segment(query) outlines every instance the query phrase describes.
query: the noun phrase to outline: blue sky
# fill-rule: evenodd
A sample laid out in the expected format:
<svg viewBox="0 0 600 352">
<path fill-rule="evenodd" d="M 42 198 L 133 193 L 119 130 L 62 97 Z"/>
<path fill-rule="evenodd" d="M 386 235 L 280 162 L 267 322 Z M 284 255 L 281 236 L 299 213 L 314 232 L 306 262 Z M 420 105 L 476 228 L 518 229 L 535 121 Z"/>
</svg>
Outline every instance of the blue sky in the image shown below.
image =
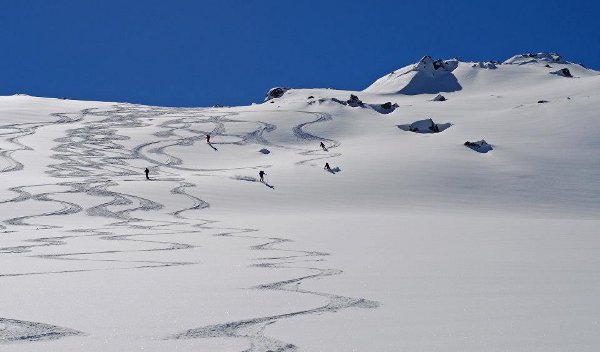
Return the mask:
<svg viewBox="0 0 600 352">
<path fill-rule="evenodd" d="M 377 78 L 395 69 L 412 63 L 425 55 L 441 58 L 458 57 L 465 60 L 502 60 L 521 52 L 557 51 L 568 60 L 582 63 L 591 68 L 600 69 L 600 4 L 595 1 L 422 1 L 353 1 L 299 1 L 254 1 L 250 0 L 186 1 L 71 0 L 35 1 L 3 1 L 0 10 L 0 96 L 18 93 L 54 97 L 66 96 L 74 99 L 120 101 L 169 106 L 209 106 L 215 104 L 238 105 L 261 101 L 268 89 L 273 86 L 306 87 L 326 87 L 361 90 Z"/>
</svg>

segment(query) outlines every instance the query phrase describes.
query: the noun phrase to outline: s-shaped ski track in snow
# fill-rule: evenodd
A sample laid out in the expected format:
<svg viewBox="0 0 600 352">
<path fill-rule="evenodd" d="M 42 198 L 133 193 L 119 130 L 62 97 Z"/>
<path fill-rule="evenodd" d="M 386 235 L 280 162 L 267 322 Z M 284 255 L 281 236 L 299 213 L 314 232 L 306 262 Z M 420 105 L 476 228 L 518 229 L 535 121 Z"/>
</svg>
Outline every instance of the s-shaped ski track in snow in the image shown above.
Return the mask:
<svg viewBox="0 0 600 352">
<path fill-rule="evenodd" d="M 295 345 L 267 337 L 264 328 L 281 320 L 300 316 L 334 312 L 344 309 L 377 307 L 379 303 L 360 298 L 355 298 L 302 289 L 303 282 L 342 274 L 342 270 L 320 267 L 328 254 L 320 251 L 299 250 L 286 248 L 292 241 L 283 237 L 259 236 L 259 229 L 230 228 L 217 226 L 216 221 L 198 218 L 198 212 L 211 206 L 207 201 L 189 192 L 196 185 L 181 176 L 181 171 L 192 171 L 210 177 L 221 171 L 226 171 L 263 168 L 269 165 L 250 165 L 226 168 L 198 168 L 186 166 L 184 159 L 170 153 L 170 147 L 190 147 L 210 133 L 227 140 L 216 144 L 244 145 L 251 144 L 297 150 L 299 155 L 310 157 L 297 163 L 301 164 L 327 157 L 337 157 L 339 153 L 321 154 L 318 149 L 289 147 L 269 142 L 268 135 L 278 127 L 273 124 L 242 119 L 243 113 L 154 107 L 119 104 L 108 110 L 85 109 L 73 119 L 67 114 L 55 114 L 61 123 L 71 123 L 63 136 L 55 139 L 53 162 L 47 165 L 47 174 L 58 183 L 26 184 L 9 188 L 16 195 L 0 203 L 21 205 L 21 209 L 28 209 L 27 205 L 46 204 L 54 209 L 28 213 L 2 220 L 8 234 L 28 233 L 22 244 L 1 246 L 0 255 L 25 255 L 45 260 L 61 260 L 65 265 L 60 270 L 9 272 L 0 272 L 0 278 L 40 275 L 63 275 L 101 270 L 145 270 L 186 265 L 200 265 L 200 262 L 158 259 L 130 260 L 122 254 L 184 251 L 198 247 L 181 240 L 163 240 L 164 236 L 195 235 L 217 231 L 216 236 L 257 241 L 249 250 L 274 253 L 257 259 L 251 266 L 274 270 L 291 268 L 307 272 L 303 275 L 256 286 L 250 289 L 288 292 L 325 298 L 327 303 L 313 308 L 256 317 L 191 329 L 172 335 L 166 335 L 166 339 L 186 339 L 216 337 L 247 339 L 250 345 L 248 351 L 292 351 L 298 349 Z M 140 164 L 151 163 L 155 169 L 168 176 L 156 179 L 170 188 L 169 195 L 189 204 L 168 211 L 163 199 L 159 201 L 121 189 L 126 182 L 139 177 Z M 331 120 L 330 114 L 296 111 L 316 119 L 296 125 L 291 132 L 300 140 L 328 142 L 330 148 L 338 147 L 340 142 L 305 132 L 304 127 Z M 21 322 L 5 319 L 0 322 L 15 329 L 23 329 L 31 324 L 41 331 L 57 331 L 48 335 L 56 338 L 77 335 L 79 331 L 38 323 Z M 7 138 L 21 150 L 31 148 L 17 142 L 21 136 L 34 134 L 49 123 L 26 127 L 12 125 L 1 127 L 9 131 Z M 138 131 L 145 128 L 159 129 L 152 135 L 159 140 L 146 141 L 133 147 L 127 147 L 128 131 Z M 4 167 L 4 173 L 28 168 L 14 158 L 14 152 L 2 154 L 10 167 Z M 87 217 L 103 220 L 101 225 L 65 225 L 69 222 L 56 220 Z M 256 127 L 245 132 L 227 132 L 228 124 L 245 123 Z M 127 242 L 127 248 L 99 246 L 94 241 Z M 15 340 L 0 329 L 0 341 L 7 343 Z M 71 249 L 71 242 L 85 240 L 83 248 Z M 152 236 L 160 236 L 162 240 L 152 240 Z M 85 268 L 77 263 L 87 262 Z"/>
</svg>

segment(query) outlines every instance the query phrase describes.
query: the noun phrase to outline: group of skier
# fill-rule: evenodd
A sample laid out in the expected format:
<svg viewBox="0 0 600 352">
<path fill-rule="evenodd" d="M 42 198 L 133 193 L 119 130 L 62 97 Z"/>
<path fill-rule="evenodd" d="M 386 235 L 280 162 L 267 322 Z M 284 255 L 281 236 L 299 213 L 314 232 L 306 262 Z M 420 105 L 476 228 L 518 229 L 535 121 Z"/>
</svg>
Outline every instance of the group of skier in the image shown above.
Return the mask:
<svg viewBox="0 0 600 352">
<path fill-rule="evenodd" d="M 259 179 L 261 183 L 264 183 L 264 177 L 266 174 L 267 173 L 262 170 L 260 170 L 259 173 Z M 324 168 L 326 171 L 331 172 L 332 172 L 332 170 L 328 162 L 326 162 Z M 324 151 L 328 152 L 328 150 L 324 143 L 322 142 L 321 141 L 320 146 Z"/>
<path fill-rule="evenodd" d="M 261 183 L 264 183 L 264 177 L 266 174 L 266 172 L 260 169 L 259 174 L 259 178 Z M 150 180 L 149 175 L 150 170 L 146 167 L 144 171 L 147 180 Z M 332 170 L 328 162 L 326 162 L 324 168 L 326 170 L 330 172 L 332 172 Z M 207 144 L 211 145 L 210 138 L 211 138 L 210 134 L 206 134 L 206 140 Z M 322 143 L 321 141 L 320 146 L 324 151 L 328 152 L 327 148 L 323 142 Z"/>
</svg>

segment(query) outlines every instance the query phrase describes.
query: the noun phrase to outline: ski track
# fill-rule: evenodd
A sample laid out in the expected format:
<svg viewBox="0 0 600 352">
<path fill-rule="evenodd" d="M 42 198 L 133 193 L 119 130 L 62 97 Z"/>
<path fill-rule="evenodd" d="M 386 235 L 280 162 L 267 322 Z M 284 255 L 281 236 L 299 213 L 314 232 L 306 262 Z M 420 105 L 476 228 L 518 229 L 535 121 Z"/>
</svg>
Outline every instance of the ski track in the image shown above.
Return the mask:
<svg viewBox="0 0 600 352">
<path fill-rule="evenodd" d="M 308 126 L 332 120 L 333 118 L 329 113 L 321 113 L 303 112 L 309 114 L 316 115 L 316 119 L 312 121 L 306 122 L 298 125 L 293 128 L 293 132 L 296 137 L 303 140 L 319 142 L 323 142 L 329 150 L 336 148 L 340 146 L 340 142 L 337 141 L 316 136 L 305 131 L 304 128 Z M 320 149 L 311 149 L 300 153 L 301 155 L 310 157 L 295 163 L 299 165 L 305 164 L 313 161 L 333 158 L 341 156 L 341 153 L 333 153 L 325 152 Z"/>
<path fill-rule="evenodd" d="M 64 337 L 82 335 L 84 334 L 79 331 L 57 326 L 47 324 L 11 319 L 0 318 L 0 345 L 12 343 L 23 342 L 43 341 L 59 339 Z"/>
<path fill-rule="evenodd" d="M 54 124 L 71 123 L 74 128 L 66 129 L 66 135 L 55 139 L 56 145 L 52 150 L 55 163 L 48 165 L 48 174 L 53 178 L 65 180 L 57 183 L 18 186 L 8 189 L 16 194 L 12 199 L 0 200 L 0 204 L 34 202 L 53 204 L 57 209 L 36 214 L 28 214 L 3 220 L 0 228 L 7 234 L 24 227 L 52 231 L 61 229 L 62 236 L 45 236 L 24 240 L 27 244 L 0 248 L 0 254 L 28 254 L 40 259 L 108 263 L 113 266 L 94 268 L 79 268 L 39 272 L 13 273 L 0 273 L 0 277 L 59 274 L 104 270 L 127 270 L 199 264 L 195 262 L 118 259 L 115 255 L 124 253 L 186 250 L 197 247 L 189 243 L 154 240 L 149 238 L 157 236 L 198 233 L 207 230 L 220 232 L 214 236 L 249 239 L 260 242 L 249 249 L 274 253 L 256 259 L 252 266 L 268 269 L 303 269 L 306 275 L 256 286 L 251 289 L 290 292 L 323 297 L 327 303 L 314 308 L 194 328 L 164 338 L 177 339 L 224 337 L 248 340 L 249 344 L 248 352 L 275 351 L 297 351 L 297 346 L 265 336 L 266 327 L 280 320 L 315 314 L 329 313 L 350 308 L 375 308 L 379 303 L 361 298 L 354 298 L 302 289 L 302 283 L 341 274 L 342 270 L 316 267 L 330 254 L 324 252 L 287 249 L 291 239 L 253 235 L 260 230 L 217 227 L 214 221 L 184 215 L 210 207 L 208 202 L 187 192 L 194 184 L 179 177 L 178 171 L 185 170 L 212 175 L 221 171 L 242 170 L 264 168 L 270 165 L 250 165 L 238 168 L 222 169 L 187 168 L 180 158 L 170 155 L 168 149 L 177 146 L 192 146 L 198 141 L 202 142 L 207 134 L 232 137 L 233 141 L 213 143 L 237 145 L 253 144 L 294 150 L 306 158 L 296 163 L 300 165 L 324 158 L 338 157 L 342 154 L 322 152 L 320 148 L 292 148 L 271 143 L 266 136 L 278 127 L 264 122 L 245 121 L 237 118 L 238 113 L 205 112 L 197 109 L 148 107 L 121 103 L 108 110 L 86 109 L 77 114 L 52 114 L 58 120 L 46 123 L 29 123 L 0 126 L 0 136 L 16 148 L 0 151 L 1 173 L 22 170 L 25 166 L 13 157 L 16 151 L 33 150 L 19 141 L 22 137 L 35 134 L 38 129 Z M 162 182 L 174 183 L 169 194 L 188 200 L 189 205 L 169 213 L 171 220 L 157 220 L 143 213 L 155 214 L 165 206 L 150 199 L 114 190 L 119 184 L 132 178 L 139 179 L 140 170 L 129 163 L 135 160 L 150 163 L 164 175 L 173 177 L 157 179 Z M 83 334 L 78 331 L 40 323 L 0 318 L 0 343 L 48 340 Z M 85 237 L 91 240 L 114 241 L 126 241 L 137 248 L 122 250 L 95 250 L 46 254 L 35 254 L 38 250 L 49 247 L 68 248 L 69 241 Z M 101 227 L 71 228 L 43 223 L 44 218 L 73 215 L 83 212 L 88 216 L 109 219 L 110 223 Z M 330 114 L 299 111 L 316 118 L 293 127 L 292 132 L 296 137 L 307 142 L 322 141 L 331 149 L 341 145 L 338 141 L 324 138 L 305 132 L 305 127 L 333 119 Z M 161 130 L 153 134 L 157 140 L 147 142 L 127 150 L 120 142 L 130 138 L 120 133 L 126 129 L 154 126 L 151 122 L 159 117 L 161 122 L 154 125 Z M 84 210 L 82 205 L 59 199 L 62 194 L 79 194 L 102 200 Z M 227 123 L 253 123 L 256 128 L 246 133 L 227 133 Z M 133 233 L 119 235 L 120 229 L 130 229 Z"/>
</svg>

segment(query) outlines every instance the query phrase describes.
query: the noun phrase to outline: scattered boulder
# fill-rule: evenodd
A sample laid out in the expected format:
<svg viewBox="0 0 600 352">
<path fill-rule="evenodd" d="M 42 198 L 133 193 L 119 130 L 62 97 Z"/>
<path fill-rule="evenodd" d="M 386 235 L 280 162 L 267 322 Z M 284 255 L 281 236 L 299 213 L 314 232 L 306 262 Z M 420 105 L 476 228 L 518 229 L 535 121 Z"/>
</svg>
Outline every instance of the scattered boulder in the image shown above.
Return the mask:
<svg viewBox="0 0 600 352">
<path fill-rule="evenodd" d="M 445 101 L 448 99 L 443 96 L 444 95 L 438 94 L 437 96 L 432 99 L 432 101 Z"/>
<path fill-rule="evenodd" d="M 285 94 L 290 88 L 280 87 L 274 87 L 269 90 L 265 97 L 264 102 L 277 98 L 279 98 Z"/>
<path fill-rule="evenodd" d="M 482 140 L 474 142 L 466 141 L 464 145 L 475 151 L 479 152 L 480 153 L 486 153 L 494 149 L 493 148 L 493 147 L 484 140 L 482 138 Z"/>
<path fill-rule="evenodd" d="M 557 75 L 564 77 L 572 78 L 573 77 L 568 68 L 562 68 L 562 69 L 552 72 L 549 73 Z"/>
<path fill-rule="evenodd" d="M 335 102 L 342 105 L 347 105 L 347 102 L 345 101 L 340 100 L 336 98 L 331 98 L 331 101 Z M 320 99 L 319 102 L 326 101 L 325 99 Z"/>
<path fill-rule="evenodd" d="M 548 103 L 548 101 L 546 100 L 540 100 L 536 102 L 539 104 Z"/>
<path fill-rule="evenodd" d="M 337 103 L 353 107 L 364 107 L 364 103 L 355 95 L 351 94 L 349 99 L 345 101 L 340 100 L 335 98 L 331 98 L 331 100 Z"/>
<path fill-rule="evenodd" d="M 348 106 L 357 107 L 361 106 L 360 107 L 364 106 L 364 104 L 356 95 L 352 94 L 350 95 L 350 99 L 346 101 L 346 102 Z"/>
<path fill-rule="evenodd" d="M 312 95 L 307 98 L 308 99 L 314 99 L 314 95 L 313 97 Z"/>
<path fill-rule="evenodd" d="M 392 112 L 397 108 L 400 106 L 396 103 L 387 102 L 383 104 L 365 104 L 370 107 L 374 110 L 382 114 L 388 114 Z"/>
<path fill-rule="evenodd" d="M 383 104 L 366 104 L 361 101 L 355 94 L 351 94 L 350 99 L 343 101 L 335 98 L 331 98 L 331 102 L 332 101 L 342 105 L 353 107 L 369 108 L 378 112 L 382 114 L 388 114 L 392 112 L 399 107 L 396 103 L 387 102 Z M 324 99 L 319 99 L 319 104 L 325 101 Z"/>
<path fill-rule="evenodd" d="M 397 127 L 403 130 L 418 133 L 440 133 L 448 128 L 453 124 L 449 123 L 438 124 L 434 122 L 431 118 L 428 119 L 416 121 L 410 124 L 406 125 L 397 125 Z"/>
<path fill-rule="evenodd" d="M 259 152 L 266 155 L 266 154 L 270 154 L 270 150 L 269 150 L 265 148 L 264 148 L 260 150 L 259 151 Z"/>
<path fill-rule="evenodd" d="M 489 61 L 485 62 L 481 62 L 475 63 L 471 66 L 474 68 L 493 69 L 497 69 L 497 64 L 499 64 L 495 61 Z"/>
<path fill-rule="evenodd" d="M 391 102 L 387 102 L 385 103 L 380 105 L 380 107 L 384 109 L 388 109 L 388 110 L 392 108 L 392 104 Z"/>
</svg>

